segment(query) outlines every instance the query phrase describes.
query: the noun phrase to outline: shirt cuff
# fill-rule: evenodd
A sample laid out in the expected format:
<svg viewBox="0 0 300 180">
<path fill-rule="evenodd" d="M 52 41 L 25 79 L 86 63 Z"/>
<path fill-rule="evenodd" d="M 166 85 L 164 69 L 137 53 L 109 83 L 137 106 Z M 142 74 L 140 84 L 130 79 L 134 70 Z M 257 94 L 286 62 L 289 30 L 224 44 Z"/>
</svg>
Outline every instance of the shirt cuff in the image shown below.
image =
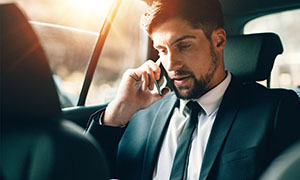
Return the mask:
<svg viewBox="0 0 300 180">
<path fill-rule="evenodd" d="M 103 121 L 105 111 L 103 111 L 101 112 L 100 113 L 98 117 L 98 119 L 93 119 L 96 121 L 101 125 L 105 125 L 102 123 Z"/>
<path fill-rule="evenodd" d="M 91 121 L 95 121 L 93 122 L 101 126 L 113 127 L 118 128 L 122 128 L 127 127 L 128 122 L 126 125 L 122 126 L 117 126 L 119 127 L 107 125 L 103 124 L 103 120 L 105 112 L 105 108 L 103 109 L 101 109 L 97 111 L 93 114 L 91 115 L 90 120 Z"/>
</svg>

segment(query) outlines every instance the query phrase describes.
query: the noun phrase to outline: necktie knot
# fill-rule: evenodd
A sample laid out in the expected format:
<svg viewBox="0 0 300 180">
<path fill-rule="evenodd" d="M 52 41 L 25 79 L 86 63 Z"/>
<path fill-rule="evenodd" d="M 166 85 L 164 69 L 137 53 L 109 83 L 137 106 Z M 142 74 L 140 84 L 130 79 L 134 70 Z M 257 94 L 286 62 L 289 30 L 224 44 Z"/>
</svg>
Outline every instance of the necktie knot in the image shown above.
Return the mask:
<svg viewBox="0 0 300 180">
<path fill-rule="evenodd" d="M 198 114 L 202 109 L 202 108 L 199 104 L 198 102 L 194 101 L 189 101 L 186 106 L 187 106 L 188 109 L 192 112 L 194 112 Z"/>
<path fill-rule="evenodd" d="M 186 105 L 190 112 L 190 120 L 196 122 L 198 121 L 198 114 L 201 112 L 202 108 L 199 104 L 198 102 L 194 101 L 190 101 L 186 104 L 188 105 Z"/>
</svg>

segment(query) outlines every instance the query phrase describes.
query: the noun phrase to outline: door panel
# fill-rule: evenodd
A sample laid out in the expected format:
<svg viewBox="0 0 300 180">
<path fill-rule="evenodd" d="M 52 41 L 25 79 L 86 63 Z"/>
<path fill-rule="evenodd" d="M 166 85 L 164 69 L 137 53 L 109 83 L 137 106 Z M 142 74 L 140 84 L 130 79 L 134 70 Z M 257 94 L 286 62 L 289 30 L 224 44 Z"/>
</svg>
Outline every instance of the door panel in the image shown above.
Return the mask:
<svg viewBox="0 0 300 180">
<path fill-rule="evenodd" d="M 87 125 L 89 118 L 92 114 L 98 110 L 103 108 L 106 107 L 106 103 L 105 105 L 86 106 L 79 106 L 70 108 L 66 108 L 62 110 L 63 114 L 63 118 L 67 119 L 77 124 L 83 128 L 85 129 Z"/>
</svg>

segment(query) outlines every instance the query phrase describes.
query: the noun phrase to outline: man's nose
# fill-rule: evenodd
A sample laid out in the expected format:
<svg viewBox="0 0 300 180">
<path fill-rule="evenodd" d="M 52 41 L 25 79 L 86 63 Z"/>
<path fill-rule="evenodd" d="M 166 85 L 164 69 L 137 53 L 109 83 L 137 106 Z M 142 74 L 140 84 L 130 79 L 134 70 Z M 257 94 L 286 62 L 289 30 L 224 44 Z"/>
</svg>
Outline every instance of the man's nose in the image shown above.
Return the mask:
<svg viewBox="0 0 300 180">
<path fill-rule="evenodd" d="M 167 62 L 167 71 L 174 71 L 178 70 L 182 68 L 184 63 L 182 59 L 174 53 L 169 53 L 166 58 Z"/>
</svg>

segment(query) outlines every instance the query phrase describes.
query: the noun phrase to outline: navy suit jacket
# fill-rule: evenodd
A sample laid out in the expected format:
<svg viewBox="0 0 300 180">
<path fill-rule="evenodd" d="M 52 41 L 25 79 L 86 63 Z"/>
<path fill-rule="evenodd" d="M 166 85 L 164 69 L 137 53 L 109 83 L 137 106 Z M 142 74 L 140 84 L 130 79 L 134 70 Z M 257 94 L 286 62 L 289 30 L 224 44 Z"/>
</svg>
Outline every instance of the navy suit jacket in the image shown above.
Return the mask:
<svg viewBox="0 0 300 180">
<path fill-rule="evenodd" d="M 271 90 L 255 83 L 244 85 L 233 77 L 225 93 L 217 115 L 211 131 L 204 157 L 199 179 L 202 180 L 207 179 L 236 180 L 256 179 L 270 162 L 276 156 L 283 150 L 294 142 L 299 140 L 300 105 L 296 93 L 289 90 L 276 89 Z M 174 93 L 170 93 L 166 97 L 147 108 L 136 113 L 125 128 L 120 128 L 104 126 L 100 126 L 97 122 L 91 121 L 89 128 L 89 132 L 95 136 L 103 147 L 112 165 L 116 177 L 122 179 L 151 179 L 158 157 L 164 136 L 168 127 L 169 121 L 175 106 L 178 101 Z M 92 119 L 99 115 L 104 110 L 101 110 L 93 115 Z"/>
</svg>

